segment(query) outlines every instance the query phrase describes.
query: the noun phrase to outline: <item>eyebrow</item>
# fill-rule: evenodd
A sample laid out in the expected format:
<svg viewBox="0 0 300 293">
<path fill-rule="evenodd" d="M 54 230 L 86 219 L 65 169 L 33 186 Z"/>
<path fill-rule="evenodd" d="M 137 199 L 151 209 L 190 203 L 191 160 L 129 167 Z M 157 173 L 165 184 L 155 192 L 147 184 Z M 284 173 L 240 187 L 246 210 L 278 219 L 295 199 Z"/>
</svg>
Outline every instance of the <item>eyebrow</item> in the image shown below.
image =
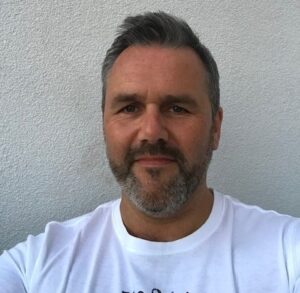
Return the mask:
<svg viewBox="0 0 300 293">
<path fill-rule="evenodd" d="M 174 103 L 178 103 L 191 106 L 192 107 L 196 107 L 197 103 L 195 99 L 188 95 L 166 95 L 161 98 L 161 105 L 163 106 L 168 105 Z M 123 104 L 135 102 L 144 100 L 144 98 L 137 94 L 124 94 L 122 93 L 117 95 L 113 98 L 111 106 L 112 108 L 116 108 Z"/>
<path fill-rule="evenodd" d="M 119 94 L 113 98 L 111 105 L 112 108 L 116 108 L 123 104 L 135 102 L 142 98 L 139 95 L 135 94 Z"/>
<path fill-rule="evenodd" d="M 178 103 L 191 106 L 192 107 L 196 107 L 197 105 L 195 98 L 190 97 L 192 96 L 186 95 L 168 95 L 164 97 L 162 104 L 165 105 L 166 105 L 174 103 Z"/>
</svg>

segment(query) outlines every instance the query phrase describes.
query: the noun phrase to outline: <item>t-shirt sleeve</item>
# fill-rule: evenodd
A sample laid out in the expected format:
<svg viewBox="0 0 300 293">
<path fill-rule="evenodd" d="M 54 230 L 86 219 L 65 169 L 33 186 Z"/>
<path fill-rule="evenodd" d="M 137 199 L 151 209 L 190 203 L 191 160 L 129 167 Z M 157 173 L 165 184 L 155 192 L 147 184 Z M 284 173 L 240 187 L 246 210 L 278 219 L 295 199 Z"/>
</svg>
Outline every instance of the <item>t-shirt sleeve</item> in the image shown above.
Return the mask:
<svg viewBox="0 0 300 293">
<path fill-rule="evenodd" d="M 295 286 L 293 293 L 300 293 L 300 281 L 298 278 L 298 282 L 297 280 Z"/>
<path fill-rule="evenodd" d="M 290 252 L 290 257 L 289 255 L 291 266 L 291 278 L 293 286 L 292 291 L 290 292 L 296 293 L 300 293 L 300 219 L 298 220 L 297 220 L 293 223 L 291 231 L 290 244 L 288 248 L 288 252 Z"/>
<path fill-rule="evenodd" d="M 44 234 L 40 234 L 36 236 L 29 235 L 26 241 L 22 242 L 18 244 L 14 247 L 9 250 L 4 251 L 2 255 L 0 255 L 0 293 L 29 293 L 30 285 L 35 278 L 36 265 L 38 260 L 40 249 L 44 239 Z"/>
<path fill-rule="evenodd" d="M 20 293 L 27 292 L 26 289 L 24 277 L 24 261 L 22 261 L 22 257 L 20 249 L 21 244 L 19 247 L 16 247 L 8 251 L 4 251 L 4 252 L 0 257 L 0 293 Z"/>
</svg>

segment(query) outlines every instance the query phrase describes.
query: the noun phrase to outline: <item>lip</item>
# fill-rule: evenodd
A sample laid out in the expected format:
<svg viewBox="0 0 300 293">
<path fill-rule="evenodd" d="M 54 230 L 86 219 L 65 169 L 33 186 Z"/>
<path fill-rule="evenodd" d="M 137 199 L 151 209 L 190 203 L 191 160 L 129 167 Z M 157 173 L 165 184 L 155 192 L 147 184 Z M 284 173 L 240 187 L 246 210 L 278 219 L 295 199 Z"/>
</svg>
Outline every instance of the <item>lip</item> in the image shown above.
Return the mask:
<svg viewBox="0 0 300 293">
<path fill-rule="evenodd" d="M 173 163 L 176 161 L 172 158 L 167 156 L 140 156 L 135 159 L 135 162 L 145 167 L 160 167 L 168 165 Z"/>
</svg>

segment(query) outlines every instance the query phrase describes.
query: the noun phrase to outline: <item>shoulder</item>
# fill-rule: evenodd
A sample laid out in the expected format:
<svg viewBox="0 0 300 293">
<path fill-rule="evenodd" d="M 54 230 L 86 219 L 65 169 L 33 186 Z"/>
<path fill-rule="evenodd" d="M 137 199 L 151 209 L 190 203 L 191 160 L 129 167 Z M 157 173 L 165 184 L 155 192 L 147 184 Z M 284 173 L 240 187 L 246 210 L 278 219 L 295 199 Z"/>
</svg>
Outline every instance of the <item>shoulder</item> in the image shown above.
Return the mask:
<svg viewBox="0 0 300 293">
<path fill-rule="evenodd" d="M 109 235 L 111 228 L 110 222 L 113 208 L 118 204 L 118 201 L 112 201 L 101 205 L 93 211 L 82 216 L 63 222 L 51 222 L 46 225 L 44 232 L 36 236 L 29 235 L 27 240 L 4 252 L 0 257 L 0 287 L 7 292 L 24 292 L 36 282 L 40 283 L 47 270 L 59 272 L 58 275 L 63 275 L 65 273 L 67 264 L 70 264 L 77 257 L 79 252 L 86 256 L 88 250 L 92 249 L 93 244 L 99 236 L 104 239 L 107 237 L 101 237 L 101 233 L 107 233 L 103 236 Z"/>
<path fill-rule="evenodd" d="M 0 285 L 2 285 L 1 278 L 29 280 L 38 267 L 42 267 L 46 264 L 53 262 L 57 259 L 65 259 L 70 253 L 74 253 L 83 246 L 86 241 L 94 242 L 91 238 L 102 233 L 100 232 L 105 230 L 111 220 L 111 214 L 114 206 L 118 205 L 118 199 L 101 205 L 91 212 L 87 214 L 62 222 L 51 222 L 46 225 L 44 232 L 36 236 L 29 235 L 26 241 L 20 243 L 13 248 L 3 253 L 0 257 Z"/>
<path fill-rule="evenodd" d="M 236 234 L 237 238 L 242 240 L 245 239 L 248 241 L 263 241 L 272 243 L 282 243 L 282 245 L 295 245 L 296 243 L 299 250 L 300 246 L 300 219 L 289 215 L 281 214 L 272 210 L 266 210 L 255 205 L 251 205 L 243 203 L 229 195 L 226 195 L 216 192 L 216 196 L 223 204 L 223 219 L 222 221 L 226 223 L 231 227 L 233 234 Z"/>
<path fill-rule="evenodd" d="M 300 219 L 289 215 L 281 214 L 272 210 L 266 210 L 257 206 L 243 203 L 236 199 L 228 195 L 217 193 L 223 203 L 224 214 L 223 219 L 227 224 L 231 232 L 236 245 L 240 250 L 246 248 L 248 255 L 260 255 L 260 259 L 264 259 L 266 255 L 274 255 L 274 262 L 282 259 L 282 267 L 285 267 L 290 280 L 294 283 L 300 278 Z"/>
<path fill-rule="evenodd" d="M 44 235 L 54 230 L 56 231 L 65 231 L 63 232 L 69 231 L 70 233 L 82 230 L 88 228 L 91 223 L 95 225 L 95 222 L 99 222 L 99 224 L 104 224 L 106 220 L 110 218 L 113 207 L 117 204 L 119 200 L 110 201 L 99 205 L 96 209 L 89 213 L 82 215 L 78 217 L 61 222 L 54 221 L 50 222 L 46 225 Z"/>
<path fill-rule="evenodd" d="M 229 195 L 222 194 L 217 191 L 217 196 L 221 197 L 224 203 L 224 207 L 225 211 L 233 216 L 236 220 L 241 219 L 247 219 L 247 221 L 243 222 L 244 225 L 249 224 L 261 224 L 265 223 L 276 227 L 280 226 L 284 226 L 293 223 L 297 225 L 299 223 L 300 219 L 289 215 L 279 213 L 273 210 L 267 210 L 255 205 L 246 204 L 233 197 Z"/>
<path fill-rule="evenodd" d="M 64 247 L 75 241 L 79 237 L 82 235 L 88 236 L 89 235 L 94 235 L 95 230 L 99 231 L 104 228 L 111 219 L 111 215 L 113 207 L 118 203 L 118 200 L 114 200 L 100 205 L 95 210 L 91 212 L 75 218 L 62 222 L 58 222 L 54 221 L 47 224 L 44 232 L 37 236 L 29 236 L 26 242 L 27 246 L 43 246 L 55 251 Z"/>
</svg>

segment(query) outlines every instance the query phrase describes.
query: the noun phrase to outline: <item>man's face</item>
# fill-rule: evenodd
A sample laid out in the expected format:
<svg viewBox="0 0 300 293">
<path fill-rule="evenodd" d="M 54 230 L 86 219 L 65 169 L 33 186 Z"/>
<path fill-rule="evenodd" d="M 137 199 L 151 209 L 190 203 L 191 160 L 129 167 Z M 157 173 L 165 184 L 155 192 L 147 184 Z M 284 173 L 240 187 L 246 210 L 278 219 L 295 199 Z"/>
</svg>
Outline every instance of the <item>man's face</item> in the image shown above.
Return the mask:
<svg viewBox="0 0 300 293">
<path fill-rule="evenodd" d="M 113 172 L 122 189 L 123 197 L 131 202 L 140 210 L 149 215 L 159 217 L 165 217 L 176 213 L 195 193 L 206 185 L 206 172 L 213 151 L 218 145 L 222 115 L 221 110 L 217 113 L 216 118 L 212 119 L 211 108 L 208 93 L 205 69 L 196 53 L 188 48 L 171 48 L 156 46 L 132 46 L 122 52 L 115 62 L 108 76 L 107 81 L 104 114 L 104 132 L 109 162 Z"/>
</svg>

